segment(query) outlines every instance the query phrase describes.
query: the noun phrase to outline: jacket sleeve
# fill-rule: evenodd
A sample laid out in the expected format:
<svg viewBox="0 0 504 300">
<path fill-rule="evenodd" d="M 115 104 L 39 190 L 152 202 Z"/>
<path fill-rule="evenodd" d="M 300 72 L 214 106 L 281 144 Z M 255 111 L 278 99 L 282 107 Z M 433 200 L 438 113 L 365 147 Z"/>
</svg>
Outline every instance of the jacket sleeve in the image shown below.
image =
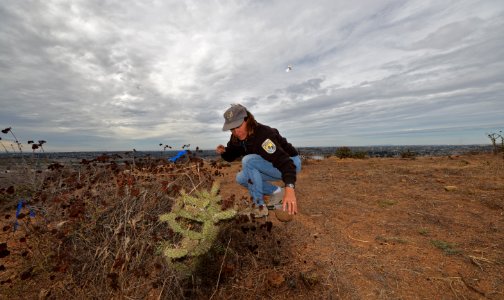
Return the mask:
<svg viewBox="0 0 504 300">
<path fill-rule="evenodd" d="M 286 140 L 280 135 L 276 129 L 274 129 L 271 134 L 265 137 L 260 146 L 260 150 L 259 150 L 261 157 L 272 163 L 275 168 L 279 169 L 282 175 L 282 181 L 286 184 L 295 184 L 296 180 L 296 168 L 288 153 L 281 146 Z"/>
<path fill-rule="evenodd" d="M 224 159 L 226 161 L 231 162 L 235 160 L 239 157 L 243 155 L 243 151 L 242 149 L 239 145 L 235 145 L 231 143 L 231 141 L 230 140 L 227 144 L 227 146 L 225 148 L 225 152 L 221 154 L 222 159 Z"/>
</svg>

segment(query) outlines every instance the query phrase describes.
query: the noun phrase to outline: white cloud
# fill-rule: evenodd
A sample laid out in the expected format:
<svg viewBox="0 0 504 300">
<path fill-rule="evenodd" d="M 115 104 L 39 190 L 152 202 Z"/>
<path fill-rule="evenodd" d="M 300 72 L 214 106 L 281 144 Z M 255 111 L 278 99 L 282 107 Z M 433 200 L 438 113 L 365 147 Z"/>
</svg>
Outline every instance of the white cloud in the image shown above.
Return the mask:
<svg viewBox="0 0 504 300">
<path fill-rule="evenodd" d="M 260 122 L 276 127 L 297 146 L 403 143 L 437 143 L 440 139 L 450 143 L 487 143 L 485 132 L 503 128 L 504 62 L 504 4 L 499 1 L 314 1 L 128 1 L 46 1 L 40 2 L 7 0 L 0 3 L 0 104 L 0 126 L 11 127 L 27 139 L 39 137 L 48 141 L 47 150 L 156 149 L 158 142 L 188 143 L 209 149 L 227 140 L 229 134 L 221 132 L 222 113 L 230 103 L 242 102 L 252 111 Z M 293 71 L 285 73 L 285 66 L 293 64 Z"/>
</svg>

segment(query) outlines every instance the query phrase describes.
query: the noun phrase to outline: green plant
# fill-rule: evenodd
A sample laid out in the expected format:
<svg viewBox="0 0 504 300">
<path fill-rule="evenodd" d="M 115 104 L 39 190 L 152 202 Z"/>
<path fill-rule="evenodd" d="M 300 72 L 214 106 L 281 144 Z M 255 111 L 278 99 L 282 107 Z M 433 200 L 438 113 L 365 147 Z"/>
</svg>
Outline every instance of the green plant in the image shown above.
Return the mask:
<svg viewBox="0 0 504 300">
<path fill-rule="evenodd" d="M 353 152 L 353 153 L 352 157 L 358 159 L 365 159 L 367 157 L 367 153 L 362 151 L 356 151 L 358 152 Z"/>
<path fill-rule="evenodd" d="M 455 249 L 456 245 L 456 244 L 451 243 L 443 241 L 435 240 L 431 240 L 431 243 L 437 248 L 441 250 L 446 254 L 448 255 L 452 255 L 461 253 L 461 250 Z"/>
<path fill-rule="evenodd" d="M 398 202 L 394 200 L 383 199 L 385 200 L 380 200 L 378 201 L 378 205 L 383 208 L 395 205 Z"/>
<path fill-rule="evenodd" d="M 382 243 L 394 243 L 403 244 L 407 244 L 407 241 L 399 237 L 388 237 L 379 236 L 375 237 L 375 240 Z"/>
<path fill-rule="evenodd" d="M 418 230 L 418 233 L 425 236 L 429 235 L 429 233 L 428 229 L 424 228 L 422 228 Z"/>
<path fill-rule="evenodd" d="M 366 158 L 367 154 L 366 152 L 352 152 L 352 150 L 350 148 L 346 147 L 341 147 L 336 149 L 335 156 L 336 156 L 341 159 L 346 158 L 351 158 L 362 159 Z"/>
<path fill-rule="evenodd" d="M 159 217 L 160 221 L 167 222 L 171 229 L 183 237 L 177 245 L 164 245 L 163 254 L 170 260 L 174 260 L 189 257 L 195 257 L 203 255 L 209 251 L 219 232 L 219 228 L 218 223 L 222 220 L 234 218 L 237 212 L 233 209 L 222 210 L 220 203 L 222 198 L 218 195 L 219 189 L 219 184 L 215 181 L 210 191 L 196 191 L 194 197 L 182 191 L 181 195 L 175 202 L 172 211 Z"/>
<path fill-rule="evenodd" d="M 341 159 L 346 158 L 350 158 L 352 153 L 350 148 L 346 147 L 340 147 L 339 149 L 338 147 L 335 153 L 335 157 L 336 156 Z"/>
<path fill-rule="evenodd" d="M 407 159 L 415 159 L 416 157 L 416 153 L 411 151 L 409 149 L 406 151 L 401 152 L 400 156 L 402 157 L 400 158 Z"/>
</svg>

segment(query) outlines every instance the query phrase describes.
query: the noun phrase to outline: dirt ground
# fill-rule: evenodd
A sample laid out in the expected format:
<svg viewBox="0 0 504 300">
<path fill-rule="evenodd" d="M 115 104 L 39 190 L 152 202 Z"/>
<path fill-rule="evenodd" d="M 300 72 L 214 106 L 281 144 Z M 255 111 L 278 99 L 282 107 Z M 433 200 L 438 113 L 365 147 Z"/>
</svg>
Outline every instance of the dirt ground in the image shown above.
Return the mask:
<svg viewBox="0 0 504 300">
<path fill-rule="evenodd" d="M 220 252 L 202 263 L 184 295 L 190 299 L 472 299 L 504 299 L 504 161 L 501 156 L 479 154 L 473 155 L 434 157 L 418 157 L 414 159 L 384 158 L 358 159 L 339 159 L 335 157 L 305 161 L 296 186 L 299 213 L 291 222 L 279 222 L 273 210 L 268 217 L 251 222 L 238 218 L 224 227 L 219 238 Z M 64 291 L 65 274 L 23 276 L 23 272 L 12 267 L 15 262 L 30 257 L 34 239 L 26 238 L 20 230 L 14 233 L 10 229 L 15 210 L 10 209 L 1 220 L 0 243 L 10 250 L 10 255 L 0 257 L 0 299 L 54 299 L 54 295 L 47 297 L 52 285 Z M 234 177 L 241 164 L 237 162 L 220 170 L 221 196 L 228 203 L 244 206 L 250 201 L 246 190 L 235 183 Z M 149 299 L 172 299 L 157 285 L 147 286 Z M 23 279 L 28 286 L 29 279 L 31 289 L 11 294 Z M 120 294 L 112 299 L 131 299 Z"/>
<path fill-rule="evenodd" d="M 259 262 L 256 269 L 241 275 L 234 274 L 234 280 L 220 285 L 220 297 L 240 294 L 247 298 L 261 298 L 286 299 L 290 298 L 321 299 L 504 299 L 504 159 L 491 155 L 467 155 L 443 157 L 419 157 L 415 159 L 376 158 L 361 160 L 330 158 L 319 161 L 306 161 L 298 178 L 296 191 L 300 212 L 292 222 L 280 223 L 271 212 L 268 219 L 272 222 L 278 245 L 270 242 L 259 243 L 256 253 Z M 234 176 L 240 165 L 234 162 L 223 178 L 222 193 L 224 198 L 236 193 L 236 198 L 247 198 L 247 192 L 234 182 Z M 261 261 L 261 255 L 266 258 L 273 248 L 285 255 L 280 264 Z"/>
</svg>

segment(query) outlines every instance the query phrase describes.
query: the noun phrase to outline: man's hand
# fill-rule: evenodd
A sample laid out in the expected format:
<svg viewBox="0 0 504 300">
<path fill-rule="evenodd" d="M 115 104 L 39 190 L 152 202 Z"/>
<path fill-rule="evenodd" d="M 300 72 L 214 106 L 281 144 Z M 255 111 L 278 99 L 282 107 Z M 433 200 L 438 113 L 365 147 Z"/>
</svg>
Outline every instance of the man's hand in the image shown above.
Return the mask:
<svg viewBox="0 0 504 300">
<path fill-rule="evenodd" d="M 293 214 L 297 214 L 298 210 L 297 209 L 297 202 L 294 188 L 289 187 L 285 187 L 285 193 L 284 195 L 282 209 L 287 212 L 291 215 Z"/>
<path fill-rule="evenodd" d="M 223 154 L 225 151 L 225 147 L 222 145 L 218 145 L 215 151 L 216 151 L 217 154 Z"/>
</svg>

